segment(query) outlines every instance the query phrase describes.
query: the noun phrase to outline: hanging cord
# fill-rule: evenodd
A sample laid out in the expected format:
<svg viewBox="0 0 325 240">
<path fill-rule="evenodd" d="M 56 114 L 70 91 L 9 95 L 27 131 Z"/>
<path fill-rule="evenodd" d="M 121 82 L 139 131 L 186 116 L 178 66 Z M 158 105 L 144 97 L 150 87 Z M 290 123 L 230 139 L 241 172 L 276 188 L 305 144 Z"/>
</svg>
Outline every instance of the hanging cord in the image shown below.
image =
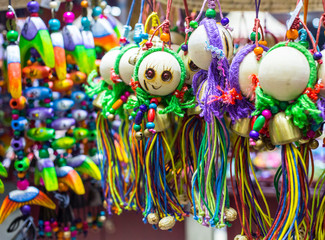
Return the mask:
<svg viewBox="0 0 325 240">
<path fill-rule="evenodd" d="M 126 24 L 128 26 L 130 26 L 130 23 L 133 11 L 134 10 L 135 0 L 133 0 L 130 8 Z"/>
<path fill-rule="evenodd" d="M 317 31 L 316 40 L 316 46 L 318 46 L 320 34 L 321 26 L 324 26 L 325 28 L 325 0 L 322 0 L 324 14 L 323 12 L 322 16 L 320 18 L 318 27 Z"/>
<path fill-rule="evenodd" d="M 140 15 L 139 16 L 138 23 L 141 23 L 142 22 L 142 18 L 144 7 L 145 0 L 141 0 Z"/>
<path fill-rule="evenodd" d="M 253 42 L 255 40 L 256 49 L 255 47 L 254 52 L 256 56 L 257 61 L 259 61 L 261 58 L 264 51 L 264 49 L 258 45 L 260 44 L 266 46 L 266 42 L 264 40 L 264 34 L 263 29 L 260 23 L 259 16 L 259 12 L 261 0 L 255 0 L 255 6 L 256 16 L 252 34 L 251 35 L 250 37 Z M 262 36 L 262 41 L 259 41 L 259 28 Z M 254 35 L 255 33 L 255 37 Z"/>
</svg>

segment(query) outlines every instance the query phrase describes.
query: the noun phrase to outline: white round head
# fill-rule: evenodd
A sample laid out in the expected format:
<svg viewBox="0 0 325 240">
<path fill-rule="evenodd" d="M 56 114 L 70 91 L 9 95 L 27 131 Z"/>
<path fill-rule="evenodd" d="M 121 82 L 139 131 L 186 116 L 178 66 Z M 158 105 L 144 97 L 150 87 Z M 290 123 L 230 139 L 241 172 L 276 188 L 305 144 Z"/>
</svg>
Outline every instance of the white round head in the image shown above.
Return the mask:
<svg viewBox="0 0 325 240">
<path fill-rule="evenodd" d="M 105 54 L 101 60 L 100 66 L 99 67 L 100 75 L 103 77 L 104 81 L 108 83 L 108 84 L 112 84 L 111 79 L 111 68 L 114 67 L 116 59 L 121 50 L 118 49 L 113 49 L 111 50 Z"/>
<path fill-rule="evenodd" d="M 138 47 L 133 47 L 135 48 L 131 48 L 126 51 L 121 58 L 119 64 L 119 75 L 121 80 L 128 85 L 130 84 L 134 69 L 135 66 L 131 64 L 130 64 L 129 60 L 132 56 L 136 55 L 139 49 Z"/>
<path fill-rule="evenodd" d="M 325 96 L 325 50 L 321 51 L 323 58 L 322 56 L 323 63 L 319 65 L 318 72 L 318 78 L 324 86 L 320 91 L 319 95 L 324 98 Z"/>
<path fill-rule="evenodd" d="M 197 66 L 202 69 L 207 70 L 209 69 L 210 64 L 212 60 L 212 55 L 211 51 L 207 49 L 207 44 L 211 45 L 207 33 L 203 24 L 198 27 L 198 28 L 194 30 L 189 39 L 188 44 L 188 52 L 190 57 Z M 221 38 L 223 49 L 222 49 L 226 57 L 229 59 L 233 56 L 234 47 L 233 49 L 233 40 L 229 32 L 222 25 L 215 23 L 219 31 L 219 35 Z"/>
<path fill-rule="evenodd" d="M 255 53 L 252 51 L 244 57 L 239 67 L 238 80 L 240 88 L 241 91 L 244 96 L 248 96 L 253 93 L 252 92 L 253 86 L 251 79 L 251 75 L 253 74 L 258 75 L 259 66 L 261 61 L 261 59 L 257 61 Z M 265 54 L 264 52 L 263 55 Z"/>
<path fill-rule="evenodd" d="M 158 52 L 154 52 L 146 56 L 139 65 L 138 76 L 139 81 L 141 88 L 152 95 L 163 96 L 169 95 L 174 92 L 177 88 L 180 82 L 181 78 L 181 67 L 179 63 L 175 57 L 171 54 L 167 52 L 159 51 Z"/>
<path fill-rule="evenodd" d="M 170 36 L 172 44 L 175 44 L 180 45 L 185 41 L 185 37 L 181 34 L 177 32 L 173 31 L 171 31 L 170 34 Z"/>
<path fill-rule="evenodd" d="M 187 84 L 192 85 L 192 81 L 194 74 L 198 72 L 200 69 L 199 67 L 195 65 L 193 61 L 190 59 L 189 54 L 184 55 L 184 51 L 180 50 L 178 54 L 181 58 L 185 66 L 186 71 L 186 75 L 185 82 Z"/>
<path fill-rule="evenodd" d="M 310 67 L 308 62 L 306 58 L 303 53 L 296 49 L 292 47 L 283 46 L 275 49 L 268 53 L 262 60 L 260 64 L 258 77 L 261 87 L 265 93 L 280 101 L 288 101 L 295 100 L 305 89 L 308 83 L 310 75 Z"/>
</svg>

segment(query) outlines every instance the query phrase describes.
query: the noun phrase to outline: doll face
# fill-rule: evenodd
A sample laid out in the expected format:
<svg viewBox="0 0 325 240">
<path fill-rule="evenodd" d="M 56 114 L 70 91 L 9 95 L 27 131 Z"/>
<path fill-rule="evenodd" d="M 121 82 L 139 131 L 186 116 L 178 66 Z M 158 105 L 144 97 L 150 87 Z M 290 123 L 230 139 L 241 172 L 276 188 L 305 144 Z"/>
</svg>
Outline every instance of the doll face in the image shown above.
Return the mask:
<svg viewBox="0 0 325 240">
<path fill-rule="evenodd" d="M 129 60 L 131 56 L 136 55 L 139 49 L 137 48 L 131 48 L 124 53 L 120 60 L 119 67 L 119 74 L 122 81 L 128 85 L 130 84 L 130 82 L 134 69 L 134 65 L 130 64 Z"/>
<path fill-rule="evenodd" d="M 138 77 L 141 88 L 152 95 L 163 96 L 169 95 L 175 91 L 180 82 L 181 76 L 181 69 L 180 65 L 175 57 L 169 53 L 165 52 L 159 51 L 150 54 L 143 59 L 139 67 L 138 73 Z"/>
<path fill-rule="evenodd" d="M 99 69 L 100 73 L 106 83 L 107 82 L 108 84 L 112 84 L 111 78 L 111 68 L 114 67 L 115 61 L 120 51 L 119 49 L 113 49 L 115 50 L 111 50 L 104 55 L 101 61 Z"/>
<path fill-rule="evenodd" d="M 181 58 L 182 59 L 186 69 L 186 74 L 185 83 L 191 85 L 192 85 L 192 81 L 194 74 L 200 70 L 200 68 L 194 64 L 194 62 L 190 59 L 189 54 L 185 55 L 184 56 L 184 51 L 180 50 L 178 54 Z"/>
</svg>

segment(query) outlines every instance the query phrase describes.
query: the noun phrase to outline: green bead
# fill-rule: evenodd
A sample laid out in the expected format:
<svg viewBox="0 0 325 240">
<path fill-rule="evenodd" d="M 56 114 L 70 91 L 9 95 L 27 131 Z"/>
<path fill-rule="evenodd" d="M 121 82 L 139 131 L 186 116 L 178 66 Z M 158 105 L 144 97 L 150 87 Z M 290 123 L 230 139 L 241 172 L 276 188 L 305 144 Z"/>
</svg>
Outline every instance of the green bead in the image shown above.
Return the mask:
<svg viewBox="0 0 325 240">
<path fill-rule="evenodd" d="M 14 30 L 9 30 L 11 31 L 8 31 L 6 36 L 8 40 L 8 41 L 13 42 L 17 41 L 18 37 L 18 32 Z"/>
<path fill-rule="evenodd" d="M 197 22 L 193 20 L 192 20 L 189 25 L 190 25 L 191 28 L 196 29 L 198 26 L 198 22 Z"/>
<path fill-rule="evenodd" d="M 98 46 L 95 47 L 96 54 L 101 54 L 102 52 L 102 48 Z"/>
<path fill-rule="evenodd" d="M 52 233 L 50 232 L 46 232 L 46 234 L 44 234 L 48 237 L 51 237 L 52 235 Z"/>
<path fill-rule="evenodd" d="M 14 131 L 14 135 L 16 136 L 20 136 L 21 132 L 19 131 Z"/>
<path fill-rule="evenodd" d="M 255 41 L 256 39 L 256 32 L 252 32 L 250 35 L 250 37 L 251 41 Z M 260 40 L 261 36 L 259 32 L 258 33 L 258 40 Z"/>
<path fill-rule="evenodd" d="M 134 124 L 134 127 L 133 127 L 135 131 L 140 131 L 141 130 L 141 126 L 137 124 Z"/>
<path fill-rule="evenodd" d="M 111 114 L 115 114 L 115 109 L 111 108 L 110 107 L 109 111 Z"/>
<path fill-rule="evenodd" d="M 304 47 L 308 49 L 309 47 L 309 42 L 305 40 L 302 40 L 298 42 L 300 43 L 300 44 L 304 46 Z"/>
<path fill-rule="evenodd" d="M 39 157 L 42 158 L 49 158 L 49 154 L 48 150 L 44 149 L 41 149 L 39 152 Z"/>
<path fill-rule="evenodd" d="M 205 16 L 208 18 L 215 18 L 216 16 L 216 11 L 213 9 L 207 9 Z"/>
<path fill-rule="evenodd" d="M 40 57 L 36 60 L 40 63 L 42 62 L 42 58 Z"/>
<path fill-rule="evenodd" d="M 136 117 L 137 113 L 138 112 L 133 111 L 131 114 L 132 117 Z"/>
<path fill-rule="evenodd" d="M 272 114 L 275 114 L 279 112 L 279 108 L 276 106 L 272 106 L 271 109 Z"/>
<path fill-rule="evenodd" d="M 19 110 L 12 110 L 12 114 L 19 114 Z"/>
<path fill-rule="evenodd" d="M 253 127 L 253 130 L 258 131 L 260 131 L 263 127 L 265 123 L 265 117 L 262 115 L 260 115 L 256 120 Z"/>
<path fill-rule="evenodd" d="M 51 106 L 52 105 L 48 103 L 46 104 L 45 105 L 46 108 L 50 108 Z M 48 120 L 50 120 L 49 118 Z M 51 123 L 51 122 L 50 121 L 50 123 Z"/>
<path fill-rule="evenodd" d="M 52 120 L 50 119 L 46 119 L 46 123 L 49 124 L 53 123 L 52 122 Z M 46 105 L 47 105 L 47 104 L 46 103 Z"/>
<path fill-rule="evenodd" d="M 66 163 L 66 159 L 64 158 L 59 158 L 57 161 L 57 165 L 60 167 L 68 165 Z"/>
<path fill-rule="evenodd" d="M 280 102 L 280 108 L 281 110 L 285 110 L 287 108 L 288 104 L 287 102 Z"/>
<path fill-rule="evenodd" d="M 97 152 L 97 149 L 95 148 L 93 148 L 89 150 L 89 155 L 91 156 L 95 156 Z"/>
<path fill-rule="evenodd" d="M 44 87 L 49 87 L 49 84 L 48 83 L 44 83 Z"/>
</svg>

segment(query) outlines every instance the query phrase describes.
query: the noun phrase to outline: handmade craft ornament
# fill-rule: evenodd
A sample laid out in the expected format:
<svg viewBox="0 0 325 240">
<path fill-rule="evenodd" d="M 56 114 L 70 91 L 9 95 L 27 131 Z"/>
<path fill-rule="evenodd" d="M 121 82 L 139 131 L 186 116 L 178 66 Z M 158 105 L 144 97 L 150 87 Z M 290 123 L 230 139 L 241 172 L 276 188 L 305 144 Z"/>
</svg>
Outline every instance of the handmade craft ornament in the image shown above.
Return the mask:
<svg viewBox="0 0 325 240">
<path fill-rule="evenodd" d="M 30 1 L 27 5 L 27 9 L 31 14 L 31 16 L 27 18 L 22 29 L 20 38 L 19 43 L 21 59 L 22 66 L 25 67 L 29 58 L 29 50 L 34 47 L 40 55 L 46 66 L 53 68 L 55 67 L 55 61 L 53 47 L 51 39 L 48 31 L 42 19 L 38 15 L 39 6 L 38 2 L 34 1 Z"/>
<path fill-rule="evenodd" d="M 20 97 L 21 97 L 22 91 L 21 67 L 20 60 L 20 51 L 19 46 L 15 44 L 10 44 L 12 45 L 7 46 L 6 50 L 7 52 L 7 58 L 8 78 L 8 92 L 10 92 L 11 96 L 16 99 Z M 16 41 L 18 40 L 16 39 L 10 39 Z M 11 31 L 10 31 L 6 34 L 8 35 Z M 18 32 L 17 34 L 17 39 L 18 37 Z"/>
<path fill-rule="evenodd" d="M 261 87 L 265 93 L 280 101 L 291 101 L 297 99 L 297 97 L 301 95 L 307 86 L 311 73 L 309 63 L 305 55 L 300 51 L 288 45 L 288 46 L 279 47 L 273 50 L 262 59 L 259 70 L 258 76 Z"/>
<path fill-rule="evenodd" d="M 194 74 L 198 72 L 201 69 L 196 65 L 194 63 L 189 56 L 189 54 L 185 53 L 182 46 L 177 50 L 178 54 L 181 58 L 182 59 L 186 69 L 186 74 L 185 83 L 189 85 L 192 85 L 192 81 Z"/>
<path fill-rule="evenodd" d="M 1 162 L 0 164 L 0 176 L 4 177 L 8 177 L 8 175 L 7 171 L 2 164 Z M 1 195 L 4 191 L 4 185 L 1 179 L 0 182 L 0 193 Z"/>
<path fill-rule="evenodd" d="M 111 85 L 112 83 L 111 74 L 111 70 L 115 65 L 116 59 L 120 52 L 120 48 L 113 48 L 105 54 L 101 60 L 99 71 L 101 76 L 105 82 Z"/>
<path fill-rule="evenodd" d="M 170 94 L 174 92 L 180 83 L 182 71 L 180 64 L 174 56 L 167 52 L 160 51 L 156 51 L 146 56 L 137 67 L 138 69 L 138 79 L 142 89 L 154 96 L 165 96 Z"/>
<path fill-rule="evenodd" d="M 320 82 L 319 83 L 323 84 L 323 86 L 320 90 L 319 95 L 324 98 L 325 98 L 325 66 L 324 62 L 325 58 L 324 55 L 325 57 L 325 50 L 321 50 L 322 58 L 323 63 L 318 65 L 318 78 Z"/>
<path fill-rule="evenodd" d="M 222 25 L 215 23 L 219 32 L 222 43 L 223 49 L 219 49 L 215 46 L 211 45 L 211 43 L 209 39 L 208 34 L 204 25 L 200 25 L 197 29 L 194 30 L 189 39 L 188 44 L 188 52 L 189 56 L 195 64 L 200 68 L 204 70 L 208 70 L 209 69 L 212 58 L 216 57 L 216 55 L 221 56 L 225 56 L 229 60 L 232 58 L 234 49 L 233 46 L 233 41 L 232 37 L 228 31 Z"/>
</svg>

